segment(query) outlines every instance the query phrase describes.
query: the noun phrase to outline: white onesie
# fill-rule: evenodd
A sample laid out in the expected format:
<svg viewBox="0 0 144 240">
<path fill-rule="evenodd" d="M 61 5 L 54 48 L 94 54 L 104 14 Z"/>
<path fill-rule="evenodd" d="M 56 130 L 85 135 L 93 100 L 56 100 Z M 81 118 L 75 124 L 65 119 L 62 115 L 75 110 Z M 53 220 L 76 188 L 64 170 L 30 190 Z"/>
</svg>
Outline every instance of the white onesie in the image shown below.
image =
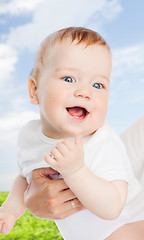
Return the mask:
<svg viewBox="0 0 144 240">
<path fill-rule="evenodd" d="M 134 176 L 132 171 L 131 166 L 124 147 L 120 139 L 106 122 L 101 128 L 96 131 L 93 135 L 83 138 L 84 154 L 84 163 L 94 174 L 109 181 L 116 180 L 123 180 L 128 182 L 128 195 L 127 202 L 122 212 L 118 218 L 114 220 L 103 220 L 92 213 L 88 210 L 84 210 L 74 214 L 62 220 L 57 220 L 55 221 L 64 239 L 69 240 L 103 240 L 119 227 L 128 222 L 141 220 L 144 219 L 144 192 L 140 184 Z M 20 174 L 26 178 L 29 184 L 32 172 L 35 168 L 48 167 L 48 164 L 44 160 L 44 156 L 50 152 L 53 146 L 54 146 L 63 139 L 51 139 L 45 136 L 41 131 L 40 120 L 30 121 L 21 131 L 18 140 L 18 166 Z"/>
</svg>

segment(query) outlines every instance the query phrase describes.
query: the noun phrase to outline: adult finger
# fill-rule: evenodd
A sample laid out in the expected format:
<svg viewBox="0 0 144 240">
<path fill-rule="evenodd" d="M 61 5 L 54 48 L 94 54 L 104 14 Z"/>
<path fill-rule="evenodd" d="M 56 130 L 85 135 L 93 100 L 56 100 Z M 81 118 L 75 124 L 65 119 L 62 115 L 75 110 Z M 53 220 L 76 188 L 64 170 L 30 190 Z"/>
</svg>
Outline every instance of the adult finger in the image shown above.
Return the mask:
<svg viewBox="0 0 144 240">
<path fill-rule="evenodd" d="M 72 206 L 71 201 L 69 201 L 63 205 L 62 204 L 60 211 L 59 209 L 60 213 L 58 216 L 58 219 L 63 219 L 77 212 L 85 209 L 85 207 L 80 203 L 78 199 L 73 199 L 75 206 L 75 207 Z"/>
<path fill-rule="evenodd" d="M 63 190 L 59 196 L 59 200 L 61 203 L 66 202 L 75 198 L 77 197 L 75 195 L 69 188 L 67 189 L 64 191 Z"/>
<path fill-rule="evenodd" d="M 60 209 L 64 211 L 62 212 L 71 211 L 72 209 L 83 208 L 83 206 L 80 201 L 76 198 L 73 199 L 66 202 L 62 205 L 62 209 Z"/>
<path fill-rule="evenodd" d="M 32 179 L 35 179 L 33 180 L 41 178 L 42 180 L 42 177 L 47 178 L 45 177 L 49 177 L 49 175 L 55 175 L 59 173 L 55 170 L 49 167 L 47 168 L 41 168 L 33 170 L 32 175 Z"/>
</svg>

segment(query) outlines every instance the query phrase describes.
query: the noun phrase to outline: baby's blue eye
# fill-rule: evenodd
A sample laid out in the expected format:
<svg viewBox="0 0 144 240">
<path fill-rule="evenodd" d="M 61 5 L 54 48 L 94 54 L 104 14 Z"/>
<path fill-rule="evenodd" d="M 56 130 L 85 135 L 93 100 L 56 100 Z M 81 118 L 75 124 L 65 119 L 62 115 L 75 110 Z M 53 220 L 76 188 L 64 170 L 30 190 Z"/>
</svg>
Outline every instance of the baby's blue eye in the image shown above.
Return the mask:
<svg viewBox="0 0 144 240">
<path fill-rule="evenodd" d="M 74 78 L 70 77 L 64 77 L 64 79 L 63 77 L 64 81 L 71 83 L 75 82 Z"/>
<path fill-rule="evenodd" d="M 98 83 L 94 83 L 92 86 L 95 88 L 100 89 L 103 87 L 102 84 Z"/>
</svg>

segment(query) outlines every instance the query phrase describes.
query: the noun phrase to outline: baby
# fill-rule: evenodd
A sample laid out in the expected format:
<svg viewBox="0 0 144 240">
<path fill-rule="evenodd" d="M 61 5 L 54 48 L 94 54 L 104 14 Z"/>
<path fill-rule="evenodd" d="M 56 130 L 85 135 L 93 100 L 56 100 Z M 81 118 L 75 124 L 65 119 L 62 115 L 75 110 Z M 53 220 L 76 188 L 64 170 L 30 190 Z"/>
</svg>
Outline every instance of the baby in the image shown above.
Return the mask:
<svg viewBox="0 0 144 240">
<path fill-rule="evenodd" d="M 143 199 L 144 194 L 139 183 L 133 175 L 128 158 L 122 143 L 119 138 L 111 128 L 105 121 L 107 112 L 109 95 L 110 80 L 112 65 L 112 59 L 110 50 L 104 39 L 97 33 L 91 30 L 77 27 L 78 28 L 67 28 L 56 32 L 47 37 L 42 44 L 37 54 L 33 73 L 28 82 L 28 87 L 31 104 L 39 105 L 40 120 L 31 121 L 21 130 L 18 141 L 19 145 L 18 150 L 18 164 L 20 175 L 16 178 L 11 191 L 8 197 L 0 209 L 0 232 L 3 234 L 10 232 L 15 222 L 25 211 L 24 198 L 24 193 L 27 187 L 30 182 L 32 171 L 37 168 L 46 167 L 50 166 L 59 172 L 56 178 L 63 177 L 68 186 L 80 201 L 84 205 L 86 209 L 75 214 L 63 220 L 57 220 L 56 223 L 64 239 L 69 240 L 77 240 L 81 239 L 86 240 L 102 240 L 106 238 L 119 227 L 128 222 L 132 219 L 136 221 L 144 219 L 144 209 L 143 215 L 138 213 L 144 208 L 144 202 L 134 210 L 133 205 L 137 203 L 138 197 Z M 76 206 L 72 199 L 72 207 Z"/>
</svg>

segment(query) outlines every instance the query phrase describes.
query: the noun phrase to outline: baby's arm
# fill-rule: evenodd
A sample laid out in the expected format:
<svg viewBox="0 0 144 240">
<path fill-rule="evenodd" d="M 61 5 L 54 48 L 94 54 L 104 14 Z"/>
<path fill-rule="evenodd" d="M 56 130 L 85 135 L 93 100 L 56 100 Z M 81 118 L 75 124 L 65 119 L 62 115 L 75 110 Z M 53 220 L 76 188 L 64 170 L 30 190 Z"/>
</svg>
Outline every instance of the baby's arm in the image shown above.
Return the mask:
<svg viewBox="0 0 144 240">
<path fill-rule="evenodd" d="M 53 148 L 51 152 L 53 156 L 47 155 L 45 159 L 51 166 L 61 173 L 66 183 L 72 191 L 78 198 L 83 205 L 92 212 L 99 217 L 105 219 L 113 219 L 119 216 L 123 208 L 126 201 L 128 184 L 124 181 L 107 181 L 101 178 L 96 176 L 84 165 L 84 161 L 83 148 L 80 138 L 76 138 L 75 142 L 69 139 L 67 139 L 60 143 L 55 147 Z"/>
<path fill-rule="evenodd" d="M 24 202 L 24 193 L 27 187 L 27 183 L 26 179 L 21 176 L 18 176 L 15 180 L 13 184 L 12 189 L 9 194 L 7 198 L 0 209 L 0 233 L 3 234 L 8 234 L 12 229 L 16 220 L 25 212 L 26 208 Z"/>
<path fill-rule="evenodd" d="M 111 220 L 117 218 L 120 214 L 125 204 L 127 196 L 127 183 L 124 181 L 112 181 L 110 182 L 96 176 L 92 173 L 90 171 L 87 167 L 83 167 L 83 168 L 71 175 L 64 177 L 64 179 L 67 184 L 74 193 L 85 207 L 95 214 L 97 216 L 106 220 Z"/>
</svg>

